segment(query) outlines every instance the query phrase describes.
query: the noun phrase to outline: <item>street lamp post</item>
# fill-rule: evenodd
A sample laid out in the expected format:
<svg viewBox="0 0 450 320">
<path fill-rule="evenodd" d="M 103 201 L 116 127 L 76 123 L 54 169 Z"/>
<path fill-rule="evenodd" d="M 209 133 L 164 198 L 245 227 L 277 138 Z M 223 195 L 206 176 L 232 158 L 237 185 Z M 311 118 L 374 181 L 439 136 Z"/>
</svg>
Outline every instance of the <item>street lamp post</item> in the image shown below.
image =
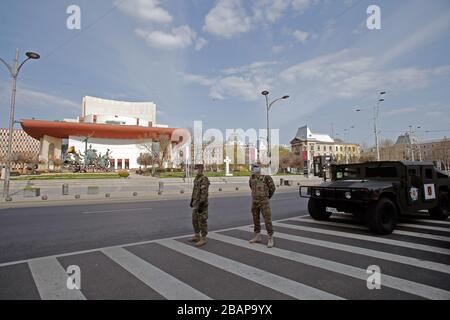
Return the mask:
<svg viewBox="0 0 450 320">
<path fill-rule="evenodd" d="M 373 112 L 373 123 L 374 121 L 373 128 L 374 126 L 375 145 L 376 151 L 377 161 L 380 161 L 380 154 L 378 138 L 378 127 L 379 107 L 380 103 L 386 101 L 380 97 L 386 94 L 386 93 L 387 92 L 383 91 L 379 93 L 379 97 L 378 98 L 377 103 L 374 107 Z M 362 109 L 358 109 L 355 111 L 359 112 L 363 110 Z"/>
<path fill-rule="evenodd" d="M 352 126 L 351 127 L 344 129 L 345 134 L 344 136 L 347 141 L 343 141 L 348 145 L 345 146 L 346 164 L 348 164 L 349 160 L 348 150 L 349 148 L 348 143 L 350 142 L 348 141 L 350 137 L 350 130 L 355 128 L 356 127 Z"/>
<path fill-rule="evenodd" d="M 3 194 L 4 199 L 8 201 L 9 195 L 10 176 L 12 145 L 12 141 L 14 122 L 15 103 L 16 97 L 17 78 L 20 71 L 22 67 L 28 60 L 33 59 L 39 59 L 40 55 L 31 51 L 26 53 L 27 58 L 23 62 L 19 64 L 19 51 L 17 48 L 14 63 L 13 65 L 9 65 L 7 62 L 0 58 L 0 61 L 6 66 L 10 73 L 12 81 L 11 105 L 10 110 L 9 128 L 8 143 L 7 155 L 5 167 L 5 172 Z"/>
<path fill-rule="evenodd" d="M 268 150 L 269 164 L 271 164 L 271 147 L 269 121 L 269 112 L 274 103 L 275 103 L 280 100 L 288 99 L 289 97 L 290 96 L 286 95 L 271 102 L 269 100 L 269 93 L 268 91 L 264 91 L 261 93 L 264 97 L 265 95 L 266 102 L 266 106 L 267 114 L 266 112 L 267 120 L 267 144 Z"/>
</svg>

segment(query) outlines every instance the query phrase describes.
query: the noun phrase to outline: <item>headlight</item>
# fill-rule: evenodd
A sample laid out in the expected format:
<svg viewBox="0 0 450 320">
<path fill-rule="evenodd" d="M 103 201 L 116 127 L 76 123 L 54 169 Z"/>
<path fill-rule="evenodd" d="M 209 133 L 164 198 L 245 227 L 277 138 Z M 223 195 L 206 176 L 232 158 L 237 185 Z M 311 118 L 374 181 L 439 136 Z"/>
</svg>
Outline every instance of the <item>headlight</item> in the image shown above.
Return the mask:
<svg viewBox="0 0 450 320">
<path fill-rule="evenodd" d="M 345 198 L 349 200 L 353 197 L 352 196 L 351 192 L 345 192 Z"/>
<path fill-rule="evenodd" d="M 316 190 L 315 193 L 316 196 L 319 197 L 321 196 L 321 191 L 320 190 Z"/>
</svg>

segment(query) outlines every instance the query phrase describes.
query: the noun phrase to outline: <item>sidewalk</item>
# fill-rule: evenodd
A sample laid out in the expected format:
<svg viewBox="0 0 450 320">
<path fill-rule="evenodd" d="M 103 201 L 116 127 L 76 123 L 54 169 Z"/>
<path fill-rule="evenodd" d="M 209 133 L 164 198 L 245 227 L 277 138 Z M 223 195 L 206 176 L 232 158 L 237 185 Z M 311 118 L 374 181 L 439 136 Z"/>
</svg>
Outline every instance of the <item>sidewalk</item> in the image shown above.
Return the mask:
<svg viewBox="0 0 450 320">
<path fill-rule="evenodd" d="M 94 202 L 127 201 L 131 200 L 135 201 L 189 198 L 192 191 L 192 183 L 180 178 L 170 178 L 160 179 L 148 177 L 136 179 L 131 178 L 116 180 L 93 179 L 89 180 L 53 180 L 33 181 L 33 187 L 40 188 L 40 197 L 25 198 L 23 194 L 23 188 L 27 185 L 26 181 L 15 181 L 11 183 L 11 195 L 12 201 L 6 202 L 1 198 L 0 203 L 0 208 L 36 205 L 65 204 L 74 203 L 78 204 Z M 211 177 L 210 196 L 244 195 L 249 194 L 248 177 Z M 318 185 L 322 180 L 316 177 L 306 178 L 302 176 L 274 176 L 274 181 L 277 186 L 277 192 L 297 192 L 299 185 Z M 68 184 L 68 195 L 62 195 L 62 184 Z M 290 186 L 280 186 L 280 179 L 290 180 Z M 89 186 L 98 188 L 96 194 L 88 194 Z M 159 195 L 161 181 L 164 185 Z"/>
</svg>

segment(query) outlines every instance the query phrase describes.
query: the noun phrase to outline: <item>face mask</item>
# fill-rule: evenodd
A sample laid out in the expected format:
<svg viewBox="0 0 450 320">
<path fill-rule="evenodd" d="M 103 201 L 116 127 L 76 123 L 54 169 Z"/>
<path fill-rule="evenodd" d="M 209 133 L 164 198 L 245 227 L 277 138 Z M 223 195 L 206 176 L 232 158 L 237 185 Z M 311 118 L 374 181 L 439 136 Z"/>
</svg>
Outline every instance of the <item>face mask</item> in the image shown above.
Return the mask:
<svg viewBox="0 0 450 320">
<path fill-rule="evenodd" d="M 261 170 L 258 166 L 258 168 L 253 168 L 252 171 L 253 174 L 258 174 L 262 171 Z"/>
</svg>

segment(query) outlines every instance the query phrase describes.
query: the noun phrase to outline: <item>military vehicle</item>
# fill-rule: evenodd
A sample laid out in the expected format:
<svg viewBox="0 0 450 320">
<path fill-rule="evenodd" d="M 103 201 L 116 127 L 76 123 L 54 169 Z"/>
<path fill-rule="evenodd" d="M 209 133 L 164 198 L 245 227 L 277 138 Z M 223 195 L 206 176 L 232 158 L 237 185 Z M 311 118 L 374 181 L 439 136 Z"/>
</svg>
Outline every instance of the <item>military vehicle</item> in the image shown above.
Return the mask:
<svg viewBox="0 0 450 320">
<path fill-rule="evenodd" d="M 395 228 L 400 215 L 415 213 L 422 210 L 427 210 L 431 217 L 435 219 L 444 220 L 448 218 L 450 210 L 450 175 L 443 171 L 439 170 L 430 162 L 385 161 L 356 164 L 336 165 L 331 165 L 331 181 L 323 183 L 317 186 L 300 186 L 300 197 L 309 198 L 308 209 L 310 216 L 316 220 L 327 220 L 332 214 L 331 207 L 340 212 L 347 212 L 361 218 L 374 233 L 381 234 L 390 234 Z"/>
</svg>

